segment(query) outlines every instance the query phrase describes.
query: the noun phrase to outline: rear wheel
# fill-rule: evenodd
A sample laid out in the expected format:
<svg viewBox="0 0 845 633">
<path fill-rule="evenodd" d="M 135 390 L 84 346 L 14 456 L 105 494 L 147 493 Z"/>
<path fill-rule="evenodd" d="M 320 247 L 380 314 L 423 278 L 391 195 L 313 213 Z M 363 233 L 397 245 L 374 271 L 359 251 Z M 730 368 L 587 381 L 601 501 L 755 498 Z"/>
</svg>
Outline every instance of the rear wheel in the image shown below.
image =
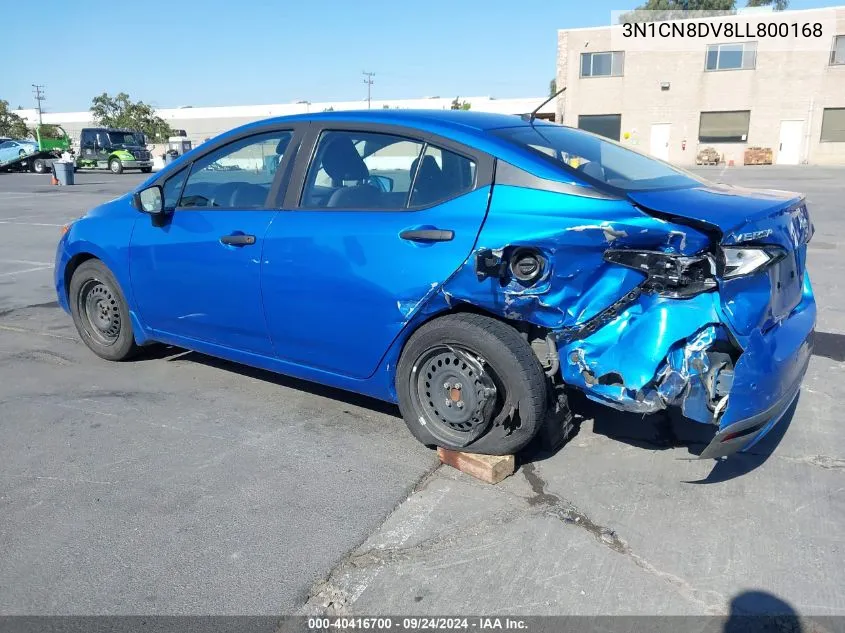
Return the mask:
<svg viewBox="0 0 845 633">
<path fill-rule="evenodd" d="M 34 173 L 41 174 L 45 173 L 47 171 L 47 167 L 46 162 L 42 159 L 35 159 L 32 163 L 31 168 Z"/>
<path fill-rule="evenodd" d="M 121 161 L 117 158 L 113 158 L 109 161 L 108 166 L 111 172 L 115 174 L 121 174 L 123 171 L 123 166 Z"/>
<path fill-rule="evenodd" d="M 547 380 L 531 347 L 513 328 L 492 318 L 474 314 L 457 314 L 438 318 L 421 327 L 408 341 L 399 360 L 396 383 L 400 409 L 409 428 L 416 438 L 425 444 L 474 453 L 501 455 L 515 453 L 527 445 L 540 429 L 547 406 Z"/>
<path fill-rule="evenodd" d="M 96 354 L 104 359 L 117 361 L 127 359 L 137 351 L 130 320 L 128 307 L 116 279 L 109 269 L 99 260 L 94 259 L 83 262 L 74 272 L 69 287 L 69 302 L 74 323 L 83 342 Z"/>
</svg>

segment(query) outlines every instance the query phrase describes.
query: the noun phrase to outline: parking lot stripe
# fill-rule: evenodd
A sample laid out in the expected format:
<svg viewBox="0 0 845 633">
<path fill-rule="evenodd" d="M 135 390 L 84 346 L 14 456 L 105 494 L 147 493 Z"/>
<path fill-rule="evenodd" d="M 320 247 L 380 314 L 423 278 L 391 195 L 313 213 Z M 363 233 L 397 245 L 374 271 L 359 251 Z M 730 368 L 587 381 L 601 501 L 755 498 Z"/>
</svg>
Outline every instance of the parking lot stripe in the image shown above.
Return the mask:
<svg viewBox="0 0 845 633">
<path fill-rule="evenodd" d="M 22 222 L 13 221 L 9 221 L 1 220 L 0 224 L 18 225 L 29 226 L 54 227 L 61 227 L 65 224 L 40 223 Z"/>
<path fill-rule="evenodd" d="M 78 339 L 74 337 L 64 336 L 51 333 L 38 331 L 20 327 L 4 325 L 0 324 L 0 331 L 7 331 L 17 333 L 33 334 L 58 339 L 76 342 L 78 342 Z"/>
<path fill-rule="evenodd" d="M 52 265 L 41 265 L 41 266 L 24 269 L 23 270 L 15 271 L 0 273 L 0 277 L 11 276 L 30 272 L 34 272 L 48 269 L 52 267 Z"/>
<path fill-rule="evenodd" d="M 27 260 L 5 259 L 0 259 L 0 263 L 4 263 L 25 264 L 32 266 L 52 266 L 53 264 L 49 262 L 43 262 Z"/>
</svg>

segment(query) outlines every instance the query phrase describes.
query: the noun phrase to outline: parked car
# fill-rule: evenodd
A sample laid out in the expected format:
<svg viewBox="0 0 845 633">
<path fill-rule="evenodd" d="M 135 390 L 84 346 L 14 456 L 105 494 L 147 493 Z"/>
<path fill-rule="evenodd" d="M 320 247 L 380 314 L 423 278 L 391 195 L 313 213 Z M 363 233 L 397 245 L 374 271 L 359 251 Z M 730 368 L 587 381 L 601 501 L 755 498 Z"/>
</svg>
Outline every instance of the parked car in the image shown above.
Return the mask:
<svg viewBox="0 0 845 633">
<path fill-rule="evenodd" d="M 804 198 L 796 193 L 749 190 L 714 184 L 590 133 L 528 118 L 458 111 L 379 111 L 322 113 L 272 119 L 235 129 L 189 152 L 126 195 L 98 207 L 68 227 L 57 248 L 55 279 L 59 302 L 72 316 L 81 338 L 99 357 L 126 360 L 151 341 L 166 343 L 398 403 L 410 431 L 424 444 L 489 454 L 508 454 L 523 449 L 544 424 L 569 425 L 564 386 L 582 390 L 589 398 L 618 409 L 644 414 L 674 407 L 693 421 L 714 427 L 714 439 L 701 456 L 719 457 L 753 445 L 782 417 L 796 397 L 811 353 L 816 307 L 805 265 L 806 249 L 813 232 Z"/>
<path fill-rule="evenodd" d="M 0 163 L 12 161 L 38 152 L 39 148 L 37 143 L 29 140 L 10 140 L 0 143 Z"/>
</svg>

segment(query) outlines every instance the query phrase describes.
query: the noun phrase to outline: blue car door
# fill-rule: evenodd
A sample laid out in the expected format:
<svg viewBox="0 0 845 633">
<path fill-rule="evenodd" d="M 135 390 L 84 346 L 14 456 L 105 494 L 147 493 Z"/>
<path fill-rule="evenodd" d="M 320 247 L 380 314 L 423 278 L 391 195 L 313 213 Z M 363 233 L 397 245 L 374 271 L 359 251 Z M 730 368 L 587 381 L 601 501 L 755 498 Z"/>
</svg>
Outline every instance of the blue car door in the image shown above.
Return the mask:
<svg viewBox="0 0 845 633">
<path fill-rule="evenodd" d="M 160 225 L 142 217 L 136 222 L 130 244 L 130 271 L 133 296 L 144 324 L 156 331 L 162 340 L 210 343 L 249 352 L 272 356 L 273 352 L 263 313 L 260 283 L 261 256 L 265 235 L 277 212 L 267 201 L 276 199 L 283 171 L 279 166 L 294 130 L 273 130 L 241 137 L 205 154 L 169 177 L 163 182 L 165 209 L 172 210 Z"/>
<path fill-rule="evenodd" d="M 269 330 L 278 356 L 288 362 L 354 378 L 366 378 L 373 374 L 387 349 L 422 304 L 469 256 L 485 217 L 492 178 L 492 158 L 454 144 L 393 127 L 363 127 L 359 124 L 332 130 L 314 126 L 302 146 L 284 207 L 269 229 L 265 241 L 262 287 Z"/>
</svg>

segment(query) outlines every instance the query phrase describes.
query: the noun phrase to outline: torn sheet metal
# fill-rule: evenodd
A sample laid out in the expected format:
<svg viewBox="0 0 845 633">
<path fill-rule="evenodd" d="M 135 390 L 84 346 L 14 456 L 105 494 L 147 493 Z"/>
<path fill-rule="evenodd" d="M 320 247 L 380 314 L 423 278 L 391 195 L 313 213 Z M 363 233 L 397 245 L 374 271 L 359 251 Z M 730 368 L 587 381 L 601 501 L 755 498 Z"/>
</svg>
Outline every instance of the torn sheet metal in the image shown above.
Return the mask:
<svg viewBox="0 0 845 633">
<path fill-rule="evenodd" d="M 617 409 L 646 414 L 677 405 L 688 419 L 720 426 L 715 445 L 703 453 L 707 456 L 724 455 L 754 443 L 782 416 L 800 386 L 812 344 L 815 305 L 805 268 L 806 244 L 813 232 L 803 205 L 756 219 L 750 226 L 787 254 L 774 265 L 762 272 L 737 279 L 720 279 L 715 263 L 722 240 L 736 240 L 736 233 L 725 235 L 726 224 L 717 225 L 708 217 L 688 225 L 653 216 L 623 200 L 585 200 L 548 192 L 530 192 L 497 186 L 474 253 L 422 309 L 435 312 L 443 303 L 454 309 L 464 302 L 505 318 L 545 329 L 557 340 L 562 381 L 583 391 L 590 398 Z M 642 259 L 657 268 L 678 256 L 687 261 L 704 258 L 713 263 L 703 283 L 680 292 L 660 290 L 660 280 L 673 282 L 674 276 L 639 269 L 625 251 L 649 251 Z M 532 248 L 544 258 L 543 275 L 526 284 L 506 273 L 510 256 L 524 248 Z M 655 205 L 663 199 L 652 194 L 647 201 Z M 621 255 L 616 262 L 605 254 L 614 251 Z M 524 222 L 515 240 L 513 225 Z M 524 208 L 534 210 L 526 218 Z"/>
</svg>

